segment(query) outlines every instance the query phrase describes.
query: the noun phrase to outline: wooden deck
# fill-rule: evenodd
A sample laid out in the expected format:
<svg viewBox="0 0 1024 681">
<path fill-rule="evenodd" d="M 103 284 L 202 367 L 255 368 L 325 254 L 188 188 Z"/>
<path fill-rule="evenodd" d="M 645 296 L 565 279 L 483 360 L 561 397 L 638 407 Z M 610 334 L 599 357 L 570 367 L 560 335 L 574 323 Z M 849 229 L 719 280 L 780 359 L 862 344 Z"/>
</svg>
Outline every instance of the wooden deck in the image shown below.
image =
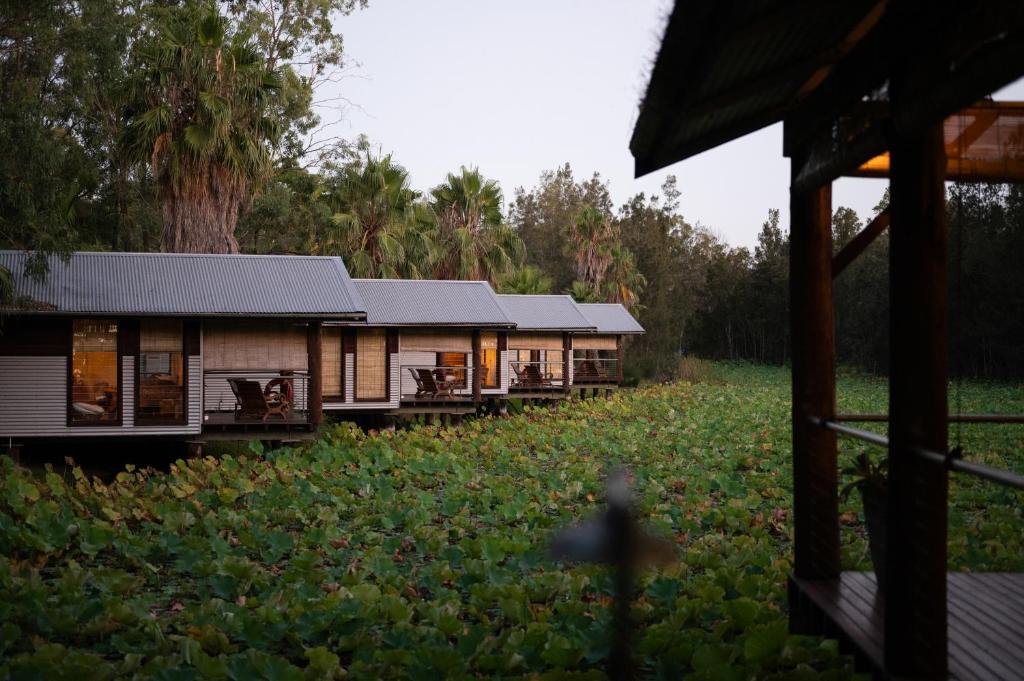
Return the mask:
<svg viewBox="0 0 1024 681">
<path fill-rule="evenodd" d="M 257 418 L 236 418 L 233 412 L 209 412 L 204 415 L 203 427 L 204 433 L 215 432 L 240 431 L 245 432 L 294 431 L 311 430 L 305 413 L 293 413 L 287 419 L 276 415 L 270 416 L 265 422 Z"/>
<path fill-rule="evenodd" d="M 958 681 L 979 680 L 1016 680 L 1024 678 L 1024 574 L 1008 573 L 949 573 L 948 580 L 949 677 Z M 822 634 L 839 639 L 842 649 L 854 654 L 859 667 L 884 678 L 884 597 L 878 593 L 874 574 L 866 572 L 843 572 L 838 580 L 814 581 L 791 578 L 790 585 L 791 620 L 800 633 Z"/>
</svg>

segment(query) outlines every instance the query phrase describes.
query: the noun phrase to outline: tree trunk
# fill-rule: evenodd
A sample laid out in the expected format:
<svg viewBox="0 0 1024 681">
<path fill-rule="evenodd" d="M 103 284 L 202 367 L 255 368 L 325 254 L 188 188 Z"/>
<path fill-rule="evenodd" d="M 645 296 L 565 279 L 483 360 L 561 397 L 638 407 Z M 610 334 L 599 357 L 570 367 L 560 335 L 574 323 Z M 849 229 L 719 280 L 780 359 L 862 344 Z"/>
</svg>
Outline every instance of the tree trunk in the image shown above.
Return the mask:
<svg viewBox="0 0 1024 681">
<path fill-rule="evenodd" d="M 191 253 L 236 254 L 240 251 L 234 233 L 237 222 L 240 200 L 244 190 L 242 184 L 225 177 L 226 173 L 210 169 L 201 180 L 187 185 L 164 189 L 162 200 L 162 215 L 163 231 L 160 250 L 164 252 Z"/>
</svg>

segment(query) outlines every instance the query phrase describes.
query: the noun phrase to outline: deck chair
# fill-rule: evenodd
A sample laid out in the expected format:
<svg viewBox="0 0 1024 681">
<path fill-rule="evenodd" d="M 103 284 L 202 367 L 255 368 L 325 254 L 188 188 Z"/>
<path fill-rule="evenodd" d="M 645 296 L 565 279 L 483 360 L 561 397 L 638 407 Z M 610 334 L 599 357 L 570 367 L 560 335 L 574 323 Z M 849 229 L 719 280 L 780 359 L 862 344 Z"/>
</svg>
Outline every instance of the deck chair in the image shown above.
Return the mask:
<svg viewBox="0 0 1024 681">
<path fill-rule="evenodd" d="M 513 381 L 513 386 L 517 387 L 526 386 L 526 377 L 525 368 L 517 364 L 510 364 L 511 367 L 515 375 Z"/>
<path fill-rule="evenodd" d="M 415 398 L 419 398 L 431 395 L 432 393 L 419 374 L 419 370 L 409 367 L 408 370 L 414 379 L 416 386 Z"/>
<path fill-rule="evenodd" d="M 285 421 L 290 416 L 291 403 L 282 397 L 274 398 L 269 398 L 265 395 L 258 382 L 243 379 L 229 378 L 228 382 L 236 399 L 235 412 L 235 419 L 248 417 L 259 418 L 265 423 L 271 415 L 278 415 Z"/>
<path fill-rule="evenodd" d="M 525 367 L 526 384 L 531 387 L 539 387 L 550 386 L 551 382 L 542 375 L 539 367 L 535 364 L 530 364 Z"/>
<path fill-rule="evenodd" d="M 452 388 L 446 385 L 442 385 L 435 377 L 429 369 L 421 368 L 416 370 L 425 390 L 425 396 L 438 397 L 452 397 Z"/>
</svg>

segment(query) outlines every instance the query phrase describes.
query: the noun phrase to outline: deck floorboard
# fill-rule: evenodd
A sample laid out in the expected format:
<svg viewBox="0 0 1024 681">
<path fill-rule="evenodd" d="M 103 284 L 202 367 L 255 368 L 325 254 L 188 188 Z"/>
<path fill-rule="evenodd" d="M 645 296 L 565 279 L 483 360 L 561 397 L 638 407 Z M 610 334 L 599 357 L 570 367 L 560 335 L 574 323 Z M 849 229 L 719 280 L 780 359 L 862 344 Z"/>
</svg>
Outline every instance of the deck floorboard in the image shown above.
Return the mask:
<svg viewBox="0 0 1024 681">
<path fill-rule="evenodd" d="M 1000 573 L 950 573 L 948 577 L 949 678 L 963 681 L 978 679 L 1008 680 L 1024 678 L 1024 574 Z M 814 619 L 823 623 L 819 633 L 830 633 L 837 629 L 877 671 L 883 670 L 884 660 L 884 597 L 879 594 L 874 574 L 862 572 L 843 572 L 838 580 L 816 581 L 793 579 L 798 597 L 809 600 L 818 616 Z"/>
</svg>

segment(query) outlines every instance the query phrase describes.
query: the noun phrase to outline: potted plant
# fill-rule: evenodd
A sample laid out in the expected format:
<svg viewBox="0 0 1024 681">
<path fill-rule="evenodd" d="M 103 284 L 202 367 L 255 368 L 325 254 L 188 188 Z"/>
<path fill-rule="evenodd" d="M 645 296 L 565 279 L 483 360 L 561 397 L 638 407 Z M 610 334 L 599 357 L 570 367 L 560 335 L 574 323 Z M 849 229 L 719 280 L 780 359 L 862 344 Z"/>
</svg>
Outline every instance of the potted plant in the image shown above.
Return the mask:
<svg viewBox="0 0 1024 681">
<path fill-rule="evenodd" d="M 840 496 L 845 501 L 854 490 L 859 491 L 862 500 L 871 557 L 880 591 L 884 592 L 886 583 L 886 514 L 888 490 L 887 483 L 887 460 L 883 459 L 877 463 L 872 461 L 867 452 L 861 452 L 855 460 L 854 465 L 844 469 L 843 473 L 854 478 L 842 488 Z"/>
</svg>

